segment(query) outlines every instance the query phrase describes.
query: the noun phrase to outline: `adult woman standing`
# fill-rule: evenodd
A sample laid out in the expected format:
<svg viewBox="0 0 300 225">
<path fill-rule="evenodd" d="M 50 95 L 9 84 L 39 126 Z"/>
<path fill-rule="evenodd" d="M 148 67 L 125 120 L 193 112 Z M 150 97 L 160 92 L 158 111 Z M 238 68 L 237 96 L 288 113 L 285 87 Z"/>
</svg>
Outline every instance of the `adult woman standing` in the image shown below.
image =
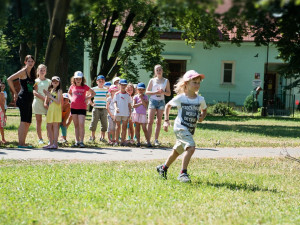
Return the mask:
<svg viewBox="0 0 300 225">
<path fill-rule="evenodd" d="M 34 84 L 35 84 L 36 74 L 34 66 L 35 61 L 32 55 L 26 55 L 24 63 L 25 67 L 20 70 L 16 73 L 10 76 L 7 81 L 13 93 L 14 101 L 16 101 L 16 105 L 18 106 L 20 111 L 21 119 L 20 125 L 18 131 L 18 137 L 19 141 L 18 144 L 18 148 L 32 148 L 32 146 L 25 146 L 25 142 L 29 127 L 32 121 L 32 111 L 33 93 L 33 89 L 37 89 Z M 20 93 L 17 93 L 13 84 L 13 80 L 19 79 L 21 88 Z"/>
<path fill-rule="evenodd" d="M 165 106 L 165 96 L 170 96 L 171 94 L 170 87 L 170 83 L 167 79 L 163 77 L 163 70 L 161 65 L 156 65 L 154 68 L 154 78 L 151 79 L 148 84 L 146 92 L 146 95 L 150 95 L 149 101 L 148 120 L 148 132 L 149 140 L 151 140 L 152 132 L 152 126 L 154 121 L 155 113 L 157 118 L 156 122 L 155 135 L 155 140 L 154 144 L 155 146 L 159 146 L 160 144 L 158 140 L 159 134 L 160 133 L 162 117 L 164 112 Z"/>
<path fill-rule="evenodd" d="M 47 114 L 47 110 L 44 106 L 45 97 L 44 90 L 47 90 L 51 83 L 51 80 L 46 78 L 47 68 L 44 64 L 40 64 L 37 69 L 37 73 L 38 77 L 35 81 L 35 82 L 37 86 L 37 91 L 33 90 L 34 98 L 32 106 L 34 115 L 35 113 L 36 121 L 36 128 L 39 140 L 39 144 L 43 144 L 44 142 L 42 136 L 41 128 L 42 120 L 42 116 Z"/>
</svg>

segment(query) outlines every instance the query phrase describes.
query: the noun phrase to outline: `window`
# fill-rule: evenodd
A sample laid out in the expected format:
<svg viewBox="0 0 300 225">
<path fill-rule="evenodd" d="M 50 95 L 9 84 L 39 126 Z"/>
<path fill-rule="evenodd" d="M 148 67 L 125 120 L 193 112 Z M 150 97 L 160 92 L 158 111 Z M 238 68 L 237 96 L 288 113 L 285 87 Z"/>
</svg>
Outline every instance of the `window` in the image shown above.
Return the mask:
<svg viewBox="0 0 300 225">
<path fill-rule="evenodd" d="M 221 80 L 221 84 L 234 84 L 235 72 L 235 62 L 233 61 L 223 61 L 222 64 L 222 71 Z"/>
</svg>

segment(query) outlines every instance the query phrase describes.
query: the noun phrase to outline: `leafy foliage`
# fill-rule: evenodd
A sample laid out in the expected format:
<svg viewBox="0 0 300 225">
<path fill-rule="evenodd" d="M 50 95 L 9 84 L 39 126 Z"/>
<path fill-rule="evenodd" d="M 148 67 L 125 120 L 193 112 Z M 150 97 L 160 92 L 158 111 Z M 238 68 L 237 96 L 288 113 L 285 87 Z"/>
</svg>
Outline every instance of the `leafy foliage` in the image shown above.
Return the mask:
<svg viewBox="0 0 300 225">
<path fill-rule="evenodd" d="M 233 0 L 233 7 L 224 15 L 223 20 L 224 26 L 223 30 L 235 34 L 236 43 L 243 41 L 243 36 L 252 35 L 257 45 L 268 45 L 271 43 L 275 45 L 279 52 L 279 56 L 277 56 L 288 64 L 279 71 L 286 77 L 300 77 L 300 60 L 299 56 L 300 52 L 300 35 L 299 31 L 300 23 L 300 2 L 296 0 L 285 1 L 281 0 L 266 0 L 262 1 L 250 0 Z M 248 30 L 244 28 L 248 26 Z"/>
<path fill-rule="evenodd" d="M 244 106 L 247 112 L 257 112 L 258 108 L 259 108 L 259 104 L 257 100 L 253 94 L 251 94 L 247 96 L 244 102 Z"/>
<path fill-rule="evenodd" d="M 225 103 L 217 103 L 211 108 L 213 108 L 212 110 L 214 114 L 216 114 L 224 116 L 229 115 L 236 115 L 236 114 L 233 109 L 233 108 L 229 106 Z"/>
</svg>

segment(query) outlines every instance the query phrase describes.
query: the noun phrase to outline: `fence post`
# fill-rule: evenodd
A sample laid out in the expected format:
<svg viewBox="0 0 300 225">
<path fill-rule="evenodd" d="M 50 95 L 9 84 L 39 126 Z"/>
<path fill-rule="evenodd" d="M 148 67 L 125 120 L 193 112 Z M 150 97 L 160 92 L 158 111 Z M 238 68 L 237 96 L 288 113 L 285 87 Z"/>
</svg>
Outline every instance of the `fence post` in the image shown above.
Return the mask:
<svg viewBox="0 0 300 225">
<path fill-rule="evenodd" d="M 293 118 L 294 118 L 295 104 L 295 93 L 293 96 L 293 102 L 292 106 L 293 114 Z"/>
<path fill-rule="evenodd" d="M 229 108 L 230 98 L 230 90 L 228 93 L 228 103 L 227 104 Z"/>
</svg>

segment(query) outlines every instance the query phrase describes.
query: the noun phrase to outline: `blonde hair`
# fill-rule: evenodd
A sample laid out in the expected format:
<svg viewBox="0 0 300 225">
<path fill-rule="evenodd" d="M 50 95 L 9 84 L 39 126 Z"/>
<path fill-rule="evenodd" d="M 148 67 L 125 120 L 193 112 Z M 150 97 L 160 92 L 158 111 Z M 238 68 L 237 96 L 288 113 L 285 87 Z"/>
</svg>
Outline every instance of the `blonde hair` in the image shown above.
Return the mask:
<svg viewBox="0 0 300 225">
<path fill-rule="evenodd" d="M 41 68 L 45 68 L 47 71 L 47 66 L 43 64 L 40 64 L 37 69 L 37 75 L 39 78 L 39 73 Z"/>
<path fill-rule="evenodd" d="M 154 66 L 154 74 L 153 78 L 157 77 L 155 70 L 156 72 L 156 68 L 161 67 L 161 68 L 163 67 L 159 64 L 158 64 Z"/>
<path fill-rule="evenodd" d="M 184 81 L 184 79 L 185 78 L 181 77 L 174 86 L 174 90 L 176 94 L 181 94 L 186 92 L 187 90 L 187 86 L 188 82 L 189 82 L 195 79 L 198 79 L 199 77 L 197 77 L 188 81 Z M 200 82 L 202 80 L 200 77 Z M 195 93 L 199 93 L 197 92 L 199 91 L 195 92 Z"/>
<path fill-rule="evenodd" d="M 184 81 L 183 77 L 181 77 L 174 86 L 174 89 L 175 93 L 179 95 L 180 94 L 185 93 L 186 89 L 187 83 L 188 82 Z"/>
</svg>

